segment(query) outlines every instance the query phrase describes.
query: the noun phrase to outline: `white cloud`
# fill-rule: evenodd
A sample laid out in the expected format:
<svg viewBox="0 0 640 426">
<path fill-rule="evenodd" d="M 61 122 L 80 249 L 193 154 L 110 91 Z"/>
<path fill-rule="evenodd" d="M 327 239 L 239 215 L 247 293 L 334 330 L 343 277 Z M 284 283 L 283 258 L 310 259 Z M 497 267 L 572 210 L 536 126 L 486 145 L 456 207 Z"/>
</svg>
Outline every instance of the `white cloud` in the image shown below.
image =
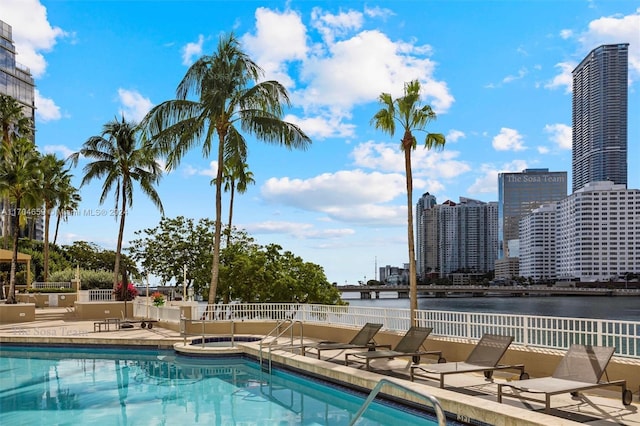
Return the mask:
<svg viewBox="0 0 640 426">
<path fill-rule="evenodd" d="M 305 60 L 308 51 L 306 29 L 299 14 L 293 11 L 278 13 L 265 8 L 258 8 L 255 13 L 256 23 L 256 34 L 246 34 L 241 39 L 243 47 L 247 52 L 265 71 L 265 80 L 273 79 L 278 81 L 286 87 L 290 88 L 294 87 L 294 82 L 287 72 L 286 65 L 289 61 Z"/>
<path fill-rule="evenodd" d="M 564 29 L 560 31 L 560 37 L 565 40 L 571 38 L 573 35 L 573 31 L 569 29 Z"/>
<path fill-rule="evenodd" d="M 625 16 L 619 15 L 599 18 L 589 23 L 587 31 L 583 32 L 578 38 L 583 48 L 583 54 L 602 44 L 630 43 L 629 48 L 629 67 L 630 71 L 636 78 L 640 77 L 640 7 L 633 13 Z"/>
<path fill-rule="evenodd" d="M 140 122 L 153 106 L 153 104 L 150 99 L 143 96 L 138 92 L 134 90 L 130 90 L 119 88 L 118 91 L 118 97 L 123 106 L 120 110 L 120 113 L 125 116 L 126 119 L 135 121 L 136 122 Z"/>
<path fill-rule="evenodd" d="M 72 150 L 64 145 L 45 145 L 43 148 L 44 153 L 61 153 L 63 159 L 66 159 L 71 155 L 75 153 L 76 152 Z"/>
<path fill-rule="evenodd" d="M 37 118 L 42 122 L 46 122 L 61 119 L 61 114 L 60 109 L 55 103 L 52 99 L 41 96 L 39 90 L 35 89 L 34 93 L 35 97 L 36 113 Z"/>
<path fill-rule="evenodd" d="M 550 151 L 548 147 L 543 146 L 539 146 L 536 148 L 539 154 L 548 154 Z"/>
<path fill-rule="evenodd" d="M 500 133 L 493 138 L 492 144 L 494 148 L 498 151 L 519 151 L 527 149 L 524 145 L 523 137 L 517 130 L 503 127 L 500 131 Z"/>
<path fill-rule="evenodd" d="M 318 114 L 331 124 L 350 118 L 350 112 L 355 106 L 376 101 L 381 92 L 388 92 L 396 96 L 401 95 L 405 82 L 416 79 L 421 81 L 423 99 L 432 105 L 437 113 L 447 112 L 454 101 L 446 82 L 436 79 L 434 75 L 436 65 L 429 57 L 432 51 L 430 46 L 417 44 L 415 40 L 407 41 L 394 41 L 378 30 L 363 30 L 366 19 L 382 16 L 389 13 L 378 9 L 369 9 L 364 13 L 352 10 L 343 10 L 336 14 L 328 13 L 317 7 L 313 10 L 311 27 L 305 27 L 297 13 L 292 11 L 279 12 L 260 8 L 256 10 L 256 32 L 242 37 L 243 45 L 265 71 L 269 78 L 276 78 L 290 89 L 295 85 L 288 73 L 299 73 L 299 86 L 291 91 L 292 102 L 304 109 L 304 114 L 312 117 Z M 322 35 L 322 42 L 311 44 L 307 33 L 310 29 L 317 31 Z"/>
<path fill-rule="evenodd" d="M 452 142 L 457 142 L 459 139 L 467 137 L 465 133 L 459 130 L 453 129 L 451 129 L 447 134 L 445 138 L 447 143 Z"/>
<path fill-rule="evenodd" d="M 312 25 L 321 34 L 323 39 L 326 44 L 330 45 L 334 43 L 336 37 L 343 37 L 352 31 L 361 29 L 363 22 L 363 13 L 352 10 L 335 14 L 324 12 L 320 7 L 314 7 L 311 13 Z"/>
<path fill-rule="evenodd" d="M 298 125 L 306 134 L 312 138 L 322 139 L 334 137 L 345 138 L 354 137 L 356 125 L 344 123 L 339 115 L 320 114 L 312 117 L 300 118 L 293 115 L 288 115 L 284 117 L 285 121 Z"/>
<path fill-rule="evenodd" d="M 384 19 L 385 19 L 391 16 L 394 16 L 395 14 L 392 10 L 384 8 L 382 8 L 378 6 L 373 7 L 369 7 L 365 6 L 364 9 L 364 14 L 369 17 L 380 17 Z"/>
<path fill-rule="evenodd" d="M 252 234 L 281 234 L 289 235 L 295 238 L 302 239 L 331 239 L 349 236 L 355 234 L 355 230 L 348 228 L 324 229 L 317 229 L 311 224 L 294 222 L 274 221 L 267 221 L 265 222 L 244 224 L 243 228 Z"/>
<path fill-rule="evenodd" d="M 555 67 L 560 69 L 560 74 L 556 75 L 553 79 L 545 84 L 544 87 L 550 89 L 554 89 L 564 87 L 565 89 L 565 93 L 572 93 L 572 81 L 573 83 L 572 72 L 577 64 L 573 62 L 562 62 L 556 64 Z"/>
<path fill-rule="evenodd" d="M 51 26 L 47 18 L 47 9 L 37 0 L 3 0 L 0 19 L 12 26 L 14 43 L 17 53 L 16 61 L 30 68 L 33 77 L 37 79 L 43 76 L 46 71 L 47 64 L 42 52 L 48 52 L 52 50 L 58 39 L 68 35 L 60 28 Z"/>
<path fill-rule="evenodd" d="M 516 75 L 509 75 L 503 78 L 502 82 L 505 83 L 509 83 L 513 81 L 521 79 L 527 75 L 528 74 L 528 70 L 524 67 L 520 69 Z"/>
<path fill-rule="evenodd" d="M 205 39 L 203 35 L 198 35 L 198 42 L 192 42 L 188 43 L 183 47 L 182 52 L 182 64 L 186 66 L 190 66 L 195 61 L 193 60 L 197 58 L 202 55 L 203 49 L 203 44 Z"/>
<path fill-rule="evenodd" d="M 183 175 L 188 176 L 196 176 L 194 175 L 203 176 L 207 176 L 212 179 L 216 177 L 217 173 L 217 161 L 211 161 L 208 168 L 197 168 L 191 165 L 185 165 L 182 169 Z"/>
<path fill-rule="evenodd" d="M 426 150 L 420 144 L 412 153 L 412 170 L 414 178 L 427 177 L 433 180 L 438 178 L 447 179 L 453 178 L 470 170 L 470 166 L 466 163 L 456 160 L 459 155 L 459 151 L 447 150 Z M 371 141 L 359 144 L 354 148 L 351 154 L 357 167 L 364 167 L 374 170 L 380 170 L 386 172 L 405 174 L 404 154 L 400 149 L 399 144 L 383 143 L 375 143 Z M 432 182 L 433 187 L 440 186 Z"/>
<path fill-rule="evenodd" d="M 544 131 L 550 135 L 549 139 L 561 149 L 572 149 L 572 129 L 570 126 L 560 123 L 545 125 Z"/>
<path fill-rule="evenodd" d="M 481 174 L 468 189 L 469 194 L 473 194 L 498 193 L 498 177 L 499 173 L 508 172 L 520 172 L 528 167 L 526 160 L 515 160 L 506 164 L 505 164 L 498 168 L 490 164 L 483 164 L 480 166 Z"/>
<path fill-rule="evenodd" d="M 634 79 L 640 78 L 640 42 L 638 44 L 640 23 L 640 7 L 634 13 L 623 16 L 619 15 L 599 18 L 590 22 L 587 30 L 576 36 L 581 46 L 576 55 L 581 61 L 588 52 L 601 45 L 606 44 L 629 43 L 629 65 L 631 84 Z M 556 67 L 560 69 L 560 74 L 556 75 L 553 79 L 545 84 L 544 88 L 555 89 L 561 87 L 565 87 L 565 93 L 572 93 L 572 72 L 577 64 L 576 60 L 557 63 Z M 571 30 L 562 30 L 560 36 L 565 39 L 575 36 Z"/>
</svg>

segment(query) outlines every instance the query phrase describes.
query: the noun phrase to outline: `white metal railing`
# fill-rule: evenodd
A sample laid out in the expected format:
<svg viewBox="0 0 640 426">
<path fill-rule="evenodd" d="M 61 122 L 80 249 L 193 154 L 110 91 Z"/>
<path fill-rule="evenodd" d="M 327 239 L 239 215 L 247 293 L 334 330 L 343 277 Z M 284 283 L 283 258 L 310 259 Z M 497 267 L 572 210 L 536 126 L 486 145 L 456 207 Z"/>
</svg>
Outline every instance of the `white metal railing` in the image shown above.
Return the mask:
<svg viewBox="0 0 640 426">
<path fill-rule="evenodd" d="M 31 284 L 31 288 L 37 289 L 54 288 L 58 289 L 59 288 L 69 289 L 73 288 L 71 284 L 71 282 L 34 282 Z"/>
<path fill-rule="evenodd" d="M 78 291 L 78 302 L 104 301 L 112 301 L 116 300 L 113 290 L 109 289 L 94 289 L 90 290 L 82 290 Z"/>
<path fill-rule="evenodd" d="M 417 325 L 433 328 L 433 336 L 478 340 L 485 333 L 501 334 L 514 336 L 514 343 L 519 345 L 566 350 L 572 344 L 590 344 L 616 347 L 616 356 L 640 358 L 640 321 L 630 321 L 599 319 L 504 314 L 425 310 L 416 310 Z M 382 323 L 384 329 L 404 333 L 410 326 L 409 309 L 287 303 L 257 304 L 237 304 L 199 305 L 193 308 L 192 319 L 213 321 L 288 320 L 310 323 L 326 323 L 340 326 L 361 327 L 367 322 Z M 158 308 L 151 306 L 150 317 L 178 323 L 180 319 L 180 309 L 176 307 L 164 307 Z M 134 307 L 134 316 L 146 317 L 146 306 L 142 297 Z"/>
</svg>

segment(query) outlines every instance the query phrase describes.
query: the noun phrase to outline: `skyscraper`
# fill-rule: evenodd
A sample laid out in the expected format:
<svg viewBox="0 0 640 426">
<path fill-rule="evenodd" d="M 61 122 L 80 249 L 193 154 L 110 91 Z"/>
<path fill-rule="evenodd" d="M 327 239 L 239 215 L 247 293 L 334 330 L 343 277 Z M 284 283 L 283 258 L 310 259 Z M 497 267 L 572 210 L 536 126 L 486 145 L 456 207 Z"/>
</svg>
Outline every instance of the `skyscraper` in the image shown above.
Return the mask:
<svg viewBox="0 0 640 426">
<path fill-rule="evenodd" d="M 419 246 L 423 248 L 418 250 L 418 271 L 423 272 L 422 279 L 426 274 L 437 273 L 439 277 L 445 277 L 452 272 L 464 270 L 483 273 L 493 271 L 497 250 L 497 202 L 486 203 L 481 201 L 460 197 L 460 203 L 447 201 L 441 205 L 432 205 L 431 201 L 435 202 L 435 198 L 425 194 L 418 205 L 419 209 L 418 222 L 423 224 L 418 234 Z"/>
<path fill-rule="evenodd" d="M 498 198 L 498 260 L 507 257 L 518 257 L 517 253 L 509 253 L 510 242 L 516 242 L 519 238 L 519 222 L 522 217 L 541 205 L 561 200 L 567 196 L 567 172 L 550 172 L 545 168 L 539 169 L 527 169 L 520 173 L 500 173 L 498 179 Z M 517 244 L 510 245 L 517 246 Z"/>
<path fill-rule="evenodd" d="M 28 68 L 16 62 L 16 50 L 13 42 L 12 33 L 12 27 L 8 24 L 0 20 L 0 94 L 10 96 L 22 105 L 24 116 L 30 118 L 33 124 L 35 121 L 35 85 L 34 80 Z M 43 217 L 39 217 L 29 223 L 29 228 L 34 230 L 33 238 L 41 241 L 43 238 Z M 9 206 L 6 199 L 0 197 L 0 234 L 4 235 L 8 230 L 4 223 L 7 217 L 4 213 L 8 210 Z"/>
<path fill-rule="evenodd" d="M 591 51 L 573 71 L 572 135 L 572 192 L 576 192 L 590 182 L 611 181 L 616 184 L 627 185 L 627 141 L 628 43 L 599 46 Z"/>
</svg>

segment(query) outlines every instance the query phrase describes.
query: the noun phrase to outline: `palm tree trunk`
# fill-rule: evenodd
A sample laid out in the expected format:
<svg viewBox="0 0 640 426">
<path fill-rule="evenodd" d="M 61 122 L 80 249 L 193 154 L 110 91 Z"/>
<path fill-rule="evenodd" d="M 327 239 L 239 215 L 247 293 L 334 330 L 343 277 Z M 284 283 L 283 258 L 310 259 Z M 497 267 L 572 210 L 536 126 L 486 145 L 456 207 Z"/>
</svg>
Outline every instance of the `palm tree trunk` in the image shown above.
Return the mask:
<svg viewBox="0 0 640 426">
<path fill-rule="evenodd" d="M 410 307 L 410 325 L 417 325 L 415 317 L 415 312 L 417 309 L 417 291 L 416 268 L 415 257 L 414 234 L 413 228 L 412 175 L 411 155 L 413 138 L 410 132 L 406 132 L 403 138 L 403 142 L 405 161 L 406 182 L 407 198 L 407 228 L 408 242 L 409 264 Z"/>
<path fill-rule="evenodd" d="M 226 247 L 229 247 L 230 243 L 231 233 L 232 222 L 233 210 L 234 200 L 235 188 L 235 184 L 232 182 L 230 190 L 230 197 L 229 212 L 228 225 L 228 229 L 226 237 Z"/>
<path fill-rule="evenodd" d="M 9 293 L 7 297 L 6 304 L 16 304 L 17 302 L 15 295 L 16 279 L 17 262 L 18 256 L 19 224 L 19 213 L 20 199 L 17 199 L 15 205 L 15 209 L 12 222 L 13 222 L 13 249 L 11 265 L 10 270 L 9 289 Z"/>
<path fill-rule="evenodd" d="M 215 302 L 219 273 L 220 247 L 221 245 L 221 226 L 222 204 L 222 199 L 221 195 L 222 189 L 222 180 L 224 161 L 224 148 L 225 132 L 219 130 L 218 133 L 219 138 L 218 153 L 218 165 L 215 183 L 216 190 L 215 201 L 216 218 L 214 226 L 214 241 L 212 265 L 211 274 L 212 274 L 210 286 L 208 304 L 214 304 Z"/>
<path fill-rule="evenodd" d="M 61 215 L 60 210 L 57 215 L 56 221 L 56 225 L 54 235 L 53 244 L 55 245 L 57 241 L 59 226 L 61 219 Z"/>
<path fill-rule="evenodd" d="M 10 212 L 10 208 L 11 206 L 8 198 L 2 198 L 3 205 L 2 203 L 3 210 L 7 210 L 4 212 L 0 212 L 0 214 L 4 215 L 2 234 L 4 238 L 3 244 L 3 248 L 6 249 L 8 248 L 8 243 L 10 234 L 9 234 Z"/>
<path fill-rule="evenodd" d="M 122 185 L 122 208 L 120 212 L 120 223 L 118 236 L 117 245 L 115 256 L 114 275 L 114 280 L 113 287 L 114 291 L 117 288 L 119 271 L 120 269 L 120 252 L 121 254 L 123 236 L 125 224 L 125 208 L 127 200 L 124 185 Z M 123 287 L 129 284 L 127 283 L 123 283 Z M 117 208 L 116 211 L 118 213 Z"/>
<path fill-rule="evenodd" d="M 48 282 L 49 268 L 49 230 L 51 211 L 51 206 L 45 205 L 45 217 L 44 232 L 43 255 L 43 269 L 44 283 Z"/>
</svg>

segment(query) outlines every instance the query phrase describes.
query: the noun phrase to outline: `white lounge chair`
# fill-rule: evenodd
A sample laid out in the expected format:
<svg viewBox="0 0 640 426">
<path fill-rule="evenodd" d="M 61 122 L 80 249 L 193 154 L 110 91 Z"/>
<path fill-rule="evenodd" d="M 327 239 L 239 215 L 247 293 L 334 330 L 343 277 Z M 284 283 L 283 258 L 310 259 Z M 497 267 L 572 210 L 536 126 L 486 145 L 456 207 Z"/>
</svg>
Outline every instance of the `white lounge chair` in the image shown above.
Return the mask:
<svg viewBox="0 0 640 426">
<path fill-rule="evenodd" d="M 550 412 L 550 398 L 555 395 L 567 393 L 574 395 L 581 391 L 608 386 L 620 386 L 622 390 L 622 401 L 625 406 L 630 405 L 632 401 L 632 392 L 626 388 L 626 380 L 600 381 L 616 348 L 609 347 L 573 344 L 569 349 L 551 376 L 547 377 L 522 380 L 510 383 L 498 383 L 498 402 L 502 402 L 503 392 L 503 387 L 511 387 L 515 392 L 507 395 L 518 399 L 541 402 L 539 398 L 524 396 L 519 392 L 538 394 L 545 394 L 545 412 Z"/>
</svg>

